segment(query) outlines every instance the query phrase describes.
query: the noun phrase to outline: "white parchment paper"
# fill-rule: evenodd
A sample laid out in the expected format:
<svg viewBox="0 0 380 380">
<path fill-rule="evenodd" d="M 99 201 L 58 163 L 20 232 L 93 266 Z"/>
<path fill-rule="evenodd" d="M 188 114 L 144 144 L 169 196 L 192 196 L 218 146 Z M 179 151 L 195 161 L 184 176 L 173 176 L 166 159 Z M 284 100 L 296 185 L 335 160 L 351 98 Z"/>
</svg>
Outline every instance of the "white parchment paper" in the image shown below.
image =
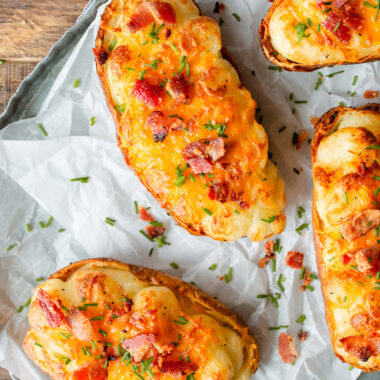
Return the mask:
<svg viewBox="0 0 380 380">
<path fill-rule="evenodd" d="M 316 273 L 316 269 L 311 230 L 311 205 L 312 183 L 310 165 L 310 148 L 307 142 L 297 151 L 292 144 L 292 134 L 306 128 L 311 138 L 313 131 L 309 117 L 317 116 L 342 102 L 347 105 L 364 105 L 363 91 L 380 89 L 379 62 L 320 70 L 325 75 L 340 71 L 344 72 L 325 79 L 318 90 L 313 89 L 319 77 L 318 73 L 289 73 L 272 70 L 260 50 L 257 32 L 260 22 L 270 5 L 266 0 L 237 0 L 226 2 L 226 10 L 213 15 L 214 1 L 202 0 L 198 2 L 207 15 L 224 21 L 222 28 L 223 40 L 237 63 L 245 85 L 251 90 L 260 110 L 258 114 L 270 138 L 270 150 L 282 176 L 285 180 L 288 203 L 286 210 L 287 226 L 280 238 L 283 249 L 277 256 L 277 270 L 273 273 L 270 265 L 260 270 L 257 263 L 264 254 L 263 244 L 253 243 L 245 238 L 233 243 L 220 243 L 206 237 L 195 237 L 176 225 L 126 166 L 116 145 L 114 124 L 108 111 L 96 73 L 92 50 L 103 7 L 99 9 L 98 16 L 83 36 L 54 83 L 37 117 L 14 123 L 1 132 L 0 149 L 0 188 L 4 189 L 0 201 L 0 365 L 9 369 L 22 380 L 46 378 L 23 353 L 21 346 L 27 327 L 27 308 L 17 314 L 17 309 L 32 295 L 36 277 L 45 276 L 73 261 L 90 257 L 106 256 L 162 270 L 189 281 L 218 298 L 241 315 L 249 325 L 260 346 L 261 362 L 254 379 L 356 379 L 360 373 L 358 369 L 351 370 L 334 356 L 324 318 L 324 308 L 319 281 L 313 280 L 314 292 L 300 290 L 299 272 L 284 266 L 284 257 L 289 250 L 297 250 L 305 253 L 304 263 Z M 172 245 L 159 248 L 143 237 L 138 231 L 145 226 L 134 213 L 133 203 L 136 199 L 140 205 L 151 206 L 151 213 L 167 227 L 167 239 Z M 277 346 L 280 331 L 269 331 L 268 326 L 290 325 L 284 330 L 294 337 L 300 356 L 294 366 L 284 364 L 278 355 Z M 267 299 L 257 299 L 258 294 L 279 292 L 277 281 L 280 273 L 286 278 L 278 310 Z M 218 278 L 233 267 L 232 281 L 227 284 Z M 298 341 L 297 334 L 301 327 L 310 334 L 304 343 Z M 50 215 L 54 218 L 49 228 L 40 229 L 39 221 L 47 221 Z M 70 178 L 90 176 L 89 183 L 70 182 Z M 304 223 L 310 226 L 299 235 L 294 230 Z M 114 227 L 104 223 L 106 216 L 116 220 Z M 300 219 L 296 212 L 300 205 L 307 211 Z M 307 317 L 302 327 L 296 320 L 302 313 Z M 43 136 L 37 123 L 42 123 L 49 136 Z M 180 266 L 177 271 L 169 266 L 174 260 Z M 25 223 L 30 223 L 34 231 L 25 231 Z M 212 263 L 218 263 L 215 271 L 207 270 Z M 73 88 L 74 79 L 80 79 L 79 87 Z M 351 86 L 355 75 L 359 77 L 356 86 Z M 94 115 L 96 122 L 90 127 L 90 120 Z M 239 14 L 241 21 L 233 17 L 232 13 Z M 283 125 L 287 127 L 282 133 L 277 132 Z M 298 105 L 294 100 L 308 100 Z M 153 246 L 154 250 L 150 258 L 148 253 Z"/>
</svg>

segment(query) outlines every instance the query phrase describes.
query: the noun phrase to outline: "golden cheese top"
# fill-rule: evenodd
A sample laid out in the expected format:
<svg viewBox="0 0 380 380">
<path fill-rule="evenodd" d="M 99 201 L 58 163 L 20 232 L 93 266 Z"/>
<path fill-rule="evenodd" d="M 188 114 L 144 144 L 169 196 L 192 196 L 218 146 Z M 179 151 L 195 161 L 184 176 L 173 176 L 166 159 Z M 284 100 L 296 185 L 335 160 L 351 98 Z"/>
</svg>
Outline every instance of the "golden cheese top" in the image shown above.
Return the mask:
<svg viewBox="0 0 380 380">
<path fill-rule="evenodd" d="M 268 22 L 272 46 L 283 58 L 306 65 L 324 65 L 355 62 L 371 59 L 380 56 L 380 13 L 376 17 L 376 1 L 368 1 L 373 7 L 364 5 L 365 1 L 359 0 L 335 0 L 331 2 L 325 2 L 318 0 L 276 0 L 273 5 L 274 9 Z"/>
<path fill-rule="evenodd" d="M 314 227 L 320 242 L 320 275 L 323 286 L 326 305 L 326 313 L 334 348 L 337 354 L 347 362 L 368 371 L 380 370 L 380 206 L 380 177 L 379 156 L 380 113 L 367 109 L 359 110 L 349 109 L 337 117 L 331 130 L 320 141 L 315 153 L 315 160 L 313 165 L 315 218 Z"/>
<path fill-rule="evenodd" d="M 24 348 L 36 363 L 54 379 L 65 380 L 77 380 L 90 379 L 94 380 L 161 379 L 224 379 L 248 380 L 252 369 L 247 367 L 244 341 L 242 337 L 226 324 L 222 324 L 207 312 L 205 307 L 166 287 L 139 280 L 134 274 L 125 270 L 109 267 L 96 267 L 92 265 L 84 265 L 65 280 L 56 278 L 50 279 L 37 288 L 32 299 L 29 319 L 31 326 L 24 343 Z"/>
<path fill-rule="evenodd" d="M 101 22 L 101 31 L 95 47 L 108 54 L 108 59 L 97 67 L 112 111 L 118 125 L 117 130 L 119 143 L 126 160 L 149 190 L 176 220 L 179 224 L 195 234 L 205 234 L 215 239 L 231 241 L 246 236 L 255 241 L 259 241 L 283 230 L 286 216 L 281 212 L 285 205 L 284 184 L 278 177 L 276 167 L 268 158 L 268 141 L 263 127 L 255 121 L 256 104 L 247 89 L 242 86 L 239 76 L 229 61 L 222 57 L 220 31 L 216 21 L 202 15 L 192 0 L 170 0 L 158 4 L 169 4 L 175 13 L 176 23 L 171 25 L 164 24 L 159 17 L 145 27 L 131 33 L 129 26 L 156 2 L 143 2 L 139 0 L 114 0 L 106 9 Z M 212 168 L 205 173 L 197 173 L 184 157 L 184 149 L 192 143 L 201 142 L 207 144 L 216 139 L 223 142 L 225 153 L 211 162 Z M 153 132 L 151 118 L 158 113 L 166 119 L 166 123 L 174 123 L 163 137 Z M 153 85 L 159 96 L 154 97 L 151 91 L 142 96 L 136 95 L 136 86 L 143 83 Z M 176 79 L 178 86 L 171 85 Z M 159 105 L 154 102 L 159 97 Z"/>
</svg>

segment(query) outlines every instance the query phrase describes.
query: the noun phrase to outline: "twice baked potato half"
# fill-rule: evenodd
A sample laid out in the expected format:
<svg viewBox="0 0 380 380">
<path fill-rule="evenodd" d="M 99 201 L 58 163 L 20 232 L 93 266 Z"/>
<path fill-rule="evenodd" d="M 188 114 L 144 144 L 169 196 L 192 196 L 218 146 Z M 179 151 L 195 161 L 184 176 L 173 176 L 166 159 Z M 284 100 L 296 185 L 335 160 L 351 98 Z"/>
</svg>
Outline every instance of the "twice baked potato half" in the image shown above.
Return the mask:
<svg viewBox="0 0 380 380">
<path fill-rule="evenodd" d="M 116 125 L 118 142 L 127 163 L 135 172 L 143 184 L 180 225 L 195 235 L 206 235 L 218 240 L 232 241 L 247 235 L 252 241 L 260 241 L 282 231 L 285 225 L 285 217 L 282 211 L 285 205 L 284 185 L 273 163 L 268 160 L 268 143 L 265 131 L 255 120 L 256 102 L 242 85 L 238 74 L 229 61 L 223 58 L 219 26 L 215 21 L 202 15 L 193 0 L 144 1 L 140 0 L 114 0 L 107 7 L 102 17 L 94 51 L 98 72 L 108 104 Z"/>
<path fill-rule="evenodd" d="M 259 31 L 262 49 L 266 58 L 276 65 L 290 71 L 311 71 L 322 67 L 346 64 L 353 64 L 380 60 L 380 3 L 376 0 L 369 1 L 355 0 L 335 0 L 331 1 L 315 0 L 275 0 L 262 22 Z"/>
<path fill-rule="evenodd" d="M 341 360 L 368 372 L 380 370 L 380 176 L 380 104 L 370 104 L 359 108 L 337 107 L 324 114 L 316 125 L 315 135 L 312 141 L 312 160 L 314 185 L 312 218 L 313 225 L 315 250 L 326 310 L 326 318 L 334 351 Z"/>
<path fill-rule="evenodd" d="M 51 275 L 47 281 L 37 287 L 32 298 L 31 307 L 28 315 L 31 327 L 24 341 L 24 350 L 35 363 L 55 380 L 117 380 L 158 378 L 163 380 L 176 379 L 192 380 L 197 379 L 248 380 L 257 369 L 259 357 L 258 348 L 246 325 L 236 315 L 217 300 L 191 285 L 161 272 L 108 259 L 91 259 L 74 263 Z"/>
</svg>

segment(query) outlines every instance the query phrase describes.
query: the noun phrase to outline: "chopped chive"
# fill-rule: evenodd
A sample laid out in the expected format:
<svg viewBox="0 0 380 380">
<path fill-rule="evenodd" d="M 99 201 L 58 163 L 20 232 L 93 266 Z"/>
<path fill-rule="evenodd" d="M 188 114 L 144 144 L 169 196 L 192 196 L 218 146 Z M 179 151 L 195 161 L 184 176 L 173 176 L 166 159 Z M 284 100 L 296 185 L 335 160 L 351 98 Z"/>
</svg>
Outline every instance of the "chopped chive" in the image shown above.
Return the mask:
<svg viewBox="0 0 380 380">
<path fill-rule="evenodd" d="M 282 133 L 287 127 L 286 126 L 282 126 L 278 131 L 278 133 Z"/>
<path fill-rule="evenodd" d="M 297 100 L 293 102 L 296 104 L 304 104 L 309 102 L 306 100 Z"/>
<path fill-rule="evenodd" d="M 53 219 L 53 218 L 51 215 L 45 225 L 45 228 L 48 228 L 51 223 Z"/>
<path fill-rule="evenodd" d="M 98 332 L 105 337 L 107 336 L 107 332 L 102 329 L 99 329 Z"/>
<path fill-rule="evenodd" d="M 299 280 L 302 280 L 304 276 L 306 268 L 307 267 L 303 266 L 299 275 Z"/>
<path fill-rule="evenodd" d="M 316 27 L 316 32 L 319 33 L 320 31 L 320 23 L 318 23 Z"/>
<path fill-rule="evenodd" d="M 16 246 L 13 244 L 9 246 L 8 247 L 6 250 L 9 251 L 11 250 Z"/>
<path fill-rule="evenodd" d="M 29 298 L 24 305 L 24 307 L 28 307 L 29 306 L 31 302 L 31 298 Z"/>
<path fill-rule="evenodd" d="M 296 323 L 303 323 L 305 321 L 306 317 L 303 313 L 296 321 Z"/>
<path fill-rule="evenodd" d="M 299 218 L 302 218 L 303 214 L 304 212 L 305 214 L 305 209 L 301 206 L 299 206 L 297 210 L 297 214 Z"/>
<path fill-rule="evenodd" d="M 315 288 L 312 286 L 308 286 L 310 285 L 304 287 L 306 288 L 306 289 L 312 292 L 313 292 Z"/>
<path fill-rule="evenodd" d="M 189 178 L 191 181 L 192 182 L 196 182 L 196 180 L 193 174 L 191 174 L 190 173 Z"/>
<path fill-rule="evenodd" d="M 348 197 L 347 192 L 344 192 L 345 198 L 345 202 L 348 206 L 349 200 L 348 202 Z"/>
<path fill-rule="evenodd" d="M 339 71 L 326 75 L 326 77 L 330 78 L 334 76 L 339 74 L 344 73 L 344 70 L 340 70 L 342 71 Z"/>
<path fill-rule="evenodd" d="M 284 275 L 280 274 L 278 279 L 277 281 L 277 285 L 282 292 L 286 291 L 285 290 L 284 286 L 282 284 L 283 280 L 284 282 L 283 276 Z"/>
<path fill-rule="evenodd" d="M 357 82 L 358 78 L 358 77 L 356 74 L 353 79 L 352 86 L 355 86 Z"/>
<path fill-rule="evenodd" d="M 300 236 L 302 231 L 303 230 L 306 228 L 307 229 L 309 228 L 308 224 L 305 223 L 300 226 L 296 228 L 296 231 Z"/>
<path fill-rule="evenodd" d="M 334 34 L 335 33 L 341 24 L 341 22 L 338 22 L 333 30 Z"/>
<path fill-rule="evenodd" d="M 69 334 L 65 334 L 61 332 L 59 334 L 65 338 L 66 339 L 67 339 L 72 336 L 74 336 L 72 334 L 68 333 Z"/>
<path fill-rule="evenodd" d="M 298 175 L 300 174 L 300 172 L 297 168 L 293 168 L 294 173 Z"/>
<path fill-rule="evenodd" d="M 217 268 L 217 264 L 216 263 L 212 264 L 208 269 L 211 271 L 213 271 Z"/>
<path fill-rule="evenodd" d="M 90 126 L 93 126 L 95 124 L 96 120 L 95 121 L 95 116 L 92 116 L 90 119 Z"/>
<path fill-rule="evenodd" d="M 91 340 L 91 343 L 94 349 L 97 350 L 97 346 L 94 340 Z"/>
<path fill-rule="evenodd" d="M 312 20 L 309 18 L 306 19 L 306 20 L 310 28 L 311 27 L 313 26 Z"/>
<path fill-rule="evenodd" d="M 273 259 L 272 262 L 272 272 L 276 272 L 276 259 Z"/>
<path fill-rule="evenodd" d="M 268 330 L 272 331 L 277 330 L 279 330 L 283 328 L 287 328 L 290 326 L 286 325 L 278 325 L 280 326 L 268 327 Z"/>
<path fill-rule="evenodd" d="M 21 306 L 17 309 L 17 313 L 23 312 L 22 311 L 24 307 L 25 306 Z"/>
<path fill-rule="evenodd" d="M 354 265 L 350 265 L 351 268 L 357 271 L 359 271 L 358 267 Z"/>
<path fill-rule="evenodd" d="M 45 225 L 43 221 L 41 221 L 39 222 L 40 228 L 45 228 Z"/>
<path fill-rule="evenodd" d="M 44 281 L 44 277 L 39 277 L 35 279 L 35 282 L 39 282 Z"/>
<path fill-rule="evenodd" d="M 188 322 L 189 321 L 182 316 L 179 316 L 178 320 L 174 320 L 175 323 L 181 325 L 186 325 Z"/>
<path fill-rule="evenodd" d="M 88 307 L 97 307 L 98 305 L 98 303 L 84 303 L 83 306 Z"/>
<path fill-rule="evenodd" d="M 207 214 L 210 216 L 212 216 L 213 213 L 208 209 L 206 208 L 201 209 Z"/>
<path fill-rule="evenodd" d="M 63 228 L 61 228 L 58 230 L 58 232 L 62 232 L 67 231 Z"/>
<path fill-rule="evenodd" d="M 61 307 L 65 312 L 68 312 L 70 310 L 62 304 Z"/>
<path fill-rule="evenodd" d="M 44 135 L 44 136 L 48 136 L 48 134 L 41 123 L 38 123 L 37 125 L 41 131 Z"/>
<path fill-rule="evenodd" d="M 32 229 L 31 228 L 30 224 L 26 224 L 25 228 L 26 227 L 27 232 L 31 232 Z"/>
<path fill-rule="evenodd" d="M 232 279 L 232 272 L 233 268 L 231 267 L 229 267 L 228 272 L 228 273 L 223 276 L 226 283 L 229 283 Z"/>
<path fill-rule="evenodd" d="M 127 104 L 123 103 L 119 105 L 114 105 L 115 109 L 120 113 L 123 113 L 125 111 L 126 105 Z"/>
<path fill-rule="evenodd" d="M 267 218 L 267 219 L 263 218 L 260 220 L 266 223 L 271 223 L 275 221 L 277 217 L 278 216 L 274 215 L 272 216 Z"/>
<path fill-rule="evenodd" d="M 136 201 L 134 201 L 134 206 L 135 214 L 138 214 L 138 202 Z"/>
<path fill-rule="evenodd" d="M 376 197 L 380 191 L 380 187 L 376 188 L 376 190 L 374 192 L 374 196 Z"/>
<path fill-rule="evenodd" d="M 376 180 L 380 181 L 380 177 L 376 175 L 375 175 L 372 177 Z"/>
<path fill-rule="evenodd" d="M 236 18 L 235 19 L 239 22 L 241 21 L 241 19 L 239 15 L 235 13 L 232 13 L 232 16 Z"/>
<path fill-rule="evenodd" d="M 176 46 L 172 43 L 169 44 L 173 50 L 177 53 L 179 53 L 179 51 Z"/>
<path fill-rule="evenodd" d="M 177 263 L 173 262 L 170 264 L 171 267 L 177 270 L 178 268 L 179 270 L 179 265 Z"/>
<path fill-rule="evenodd" d="M 70 182 L 75 182 L 88 183 L 88 181 L 90 177 L 88 175 L 87 177 L 82 177 L 72 178 L 71 177 Z"/>
<path fill-rule="evenodd" d="M 153 252 L 154 248 L 151 248 L 148 255 L 149 255 L 150 258 Z"/>
<path fill-rule="evenodd" d="M 256 296 L 258 297 L 257 298 L 261 299 L 266 298 L 269 296 L 265 294 L 260 294 Z"/>
<path fill-rule="evenodd" d="M 113 316 L 112 314 L 112 319 L 116 319 L 119 318 L 119 315 L 115 314 Z"/>
<path fill-rule="evenodd" d="M 146 232 L 143 230 L 141 229 L 138 231 L 150 241 L 153 242 L 154 240 L 148 236 Z"/>
<path fill-rule="evenodd" d="M 33 344 L 41 348 L 43 348 L 43 347 L 40 343 L 36 342 Z"/>
<path fill-rule="evenodd" d="M 97 316 L 99 317 L 94 317 L 90 319 L 90 321 L 94 321 L 103 320 L 104 318 L 104 316 Z"/>
<path fill-rule="evenodd" d="M 113 50 L 115 47 L 117 42 L 116 38 L 114 38 L 109 46 L 109 50 L 112 51 L 113 51 Z"/>
<path fill-rule="evenodd" d="M 80 81 L 77 77 L 77 80 L 76 78 L 73 84 L 73 88 L 78 88 L 80 83 Z"/>
<path fill-rule="evenodd" d="M 237 210 L 234 210 L 234 213 L 238 215 L 241 213 Z"/>
</svg>

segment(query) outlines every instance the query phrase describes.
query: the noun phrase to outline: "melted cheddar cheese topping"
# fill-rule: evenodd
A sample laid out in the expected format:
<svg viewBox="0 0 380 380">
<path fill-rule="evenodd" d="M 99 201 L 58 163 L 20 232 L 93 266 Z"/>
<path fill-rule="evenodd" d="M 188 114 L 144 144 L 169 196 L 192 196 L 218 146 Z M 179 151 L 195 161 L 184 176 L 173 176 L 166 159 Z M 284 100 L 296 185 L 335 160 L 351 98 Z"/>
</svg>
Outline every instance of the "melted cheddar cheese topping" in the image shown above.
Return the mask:
<svg viewBox="0 0 380 380">
<path fill-rule="evenodd" d="M 275 50 L 284 58 L 305 65 L 323 65 L 344 63 L 353 63 L 378 57 L 380 53 L 380 12 L 375 22 L 376 12 L 376 1 L 367 1 L 375 7 L 365 6 L 366 1 L 356 0 L 324 2 L 316 0 L 278 0 L 273 4 L 275 8 L 268 22 L 272 45 Z M 337 6 L 344 3 L 343 7 L 338 10 Z M 349 9 L 343 15 L 341 9 Z M 353 18 L 357 24 L 353 24 Z M 335 13 L 336 17 L 331 15 Z"/>
<path fill-rule="evenodd" d="M 369 110 L 348 110 L 334 121 L 334 127 L 328 135 L 322 138 L 317 148 L 313 166 L 314 188 L 314 228 L 320 242 L 320 277 L 322 282 L 326 306 L 326 316 L 336 354 L 345 361 L 367 371 L 375 371 L 380 369 L 380 194 L 379 138 L 380 132 L 380 114 Z"/>
<path fill-rule="evenodd" d="M 165 286 L 155 286 L 140 280 L 133 274 L 125 270 L 87 265 L 80 268 L 64 281 L 59 279 L 50 279 L 36 289 L 32 300 L 29 318 L 31 326 L 24 343 L 25 349 L 35 362 L 54 379 L 67 380 L 77 380 L 90 379 L 94 380 L 161 379 L 224 379 L 249 380 L 250 370 L 244 362 L 245 352 L 243 340 L 234 330 L 208 314 L 203 306 L 175 293 Z"/>
<path fill-rule="evenodd" d="M 219 27 L 214 20 L 200 15 L 199 9 L 192 0 L 169 0 L 165 2 L 175 11 L 176 21 L 175 25 L 166 25 L 158 20 L 132 33 L 128 27 L 145 5 L 148 9 L 153 2 L 137 0 L 114 0 L 106 9 L 101 25 L 102 37 L 95 45 L 108 55 L 108 59 L 97 67 L 108 99 L 109 105 L 118 124 L 117 131 L 120 147 L 128 163 L 132 167 L 143 183 L 176 220 L 179 224 L 195 234 L 205 234 L 215 239 L 230 241 L 246 236 L 255 241 L 260 241 L 282 231 L 285 225 L 285 217 L 282 211 L 285 205 L 284 184 L 278 177 L 276 166 L 268 159 L 268 143 L 265 131 L 255 120 L 255 103 L 247 89 L 243 87 L 235 68 L 221 55 L 221 39 Z M 208 144 L 217 138 L 224 142 L 225 154 L 212 161 L 212 169 L 204 173 L 197 172 L 184 158 L 184 149 L 192 143 L 199 141 Z M 149 119 L 155 111 L 182 126 L 168 131 L 165 135 L 153 135 Z M 155 103 L 154 93 L 149 93 L 146 101 L 136 94 L 136 84 L 140 81 L 156 86 L 157 93 L 161 87 L 159 104 Z M 178 99 L 169 84 L 175 77 L 188 88 L 188 100 L 181 102 L 181 86 Z"/>
</svg>

